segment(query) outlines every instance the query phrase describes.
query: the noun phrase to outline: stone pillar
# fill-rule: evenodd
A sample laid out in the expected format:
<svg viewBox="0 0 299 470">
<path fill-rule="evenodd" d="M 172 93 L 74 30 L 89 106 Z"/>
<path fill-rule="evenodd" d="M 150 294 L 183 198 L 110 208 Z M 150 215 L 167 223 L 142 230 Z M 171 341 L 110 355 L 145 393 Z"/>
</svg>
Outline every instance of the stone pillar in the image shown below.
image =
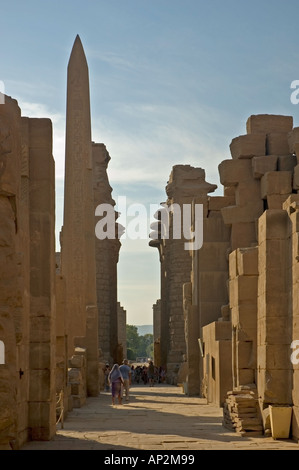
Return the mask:
<svg viewBox="0 0 299 470">
<path fill-rule="evenodd" d="M 292 365 L 290 359 L 290 352 L 292 319 L 289 310 L 289 295 L 291 283 L 290 248 L 289 234 L 290 230 L 288 214 L 285 210 L 266 210 L 259 220 L 259 237 L 258 260 L 259 277 L 258 284 L 258 312 L 257 317 L 258 325 L 257 367 L 258 389 L 261 410 L 272 404 L 292 404 Z"/>
<path fill-rule="evenodd" d="M 169 212 L 169 238 L 165 238 L 165 234 L 161 235 L 158 231 L 152 235 L 153 242 L 150 242 L 151 246 L 159 245 L 161 264 L 161 296 L 161 360 L 163 361 L 166 351 L 167 364 L 167 380 L 171 383 L 177 383 L 178 375 L 184 382 L 186 378 L 186 350 L 185 325 L 183 303 L 183 284 L 190 281 L 192 262 L 189 250 L 185 247 L 186 240 L 183 230 L 184 204 L 191 209 L 192 201 L 197 198 L 206 203 L 207 193 L 215 190 L 217 186 L 206 183 L 204 170 L 200 168 L 194 168 L 188 165 L 175 165 L 172 170 L 166 189 L 168 197 L 167 201 L 163 206 L 161 231 L 164 227 L 163 213 Z M 163 330 L 168 331 L 168 338 L 163 338 Z M 165 352 L 162 348 L 164 342 L 163 348 L 168 348 Z M 175 233 L 178 228 L 181 232 Z"/>
<path fill-rule="evenodd" d="M 20 272 L 20 258 L 17 253 L 18 239 L 18 201 L 20 188 L 21 154 L 21 113 L 16 101 L 5 96 L 5 104 L 0 105 L 0 245 L 0 339 L 4 345 L 4 363 L 0 363 L 0 449 L 18 448 L 18 430 L 19 426 L 18 417 L 18 411 L 25 406 L 20 404 L 21 400 L 27 401 L 29 380 L 28 367 L 28 335 L 26 339 L 27 330 L 20 315 L 21 296 L 19 292 L 18 279 Z M 23 359 L 18 355 L 18 350 L 24 353 Z M 28 424 L 26 419 L 23 424 L 26 429 Z M 22 374 L 18 373 L 22 365 Z M 21 392 L 25 393 L 20 400 Z M 21 345 L 26 347 L 19 348 Z"/>
<path fill-rule="evenodd" d="M 292 436 L 295 440 L 299 438 L 299 402 L 298 398 L 299 388 L 299 355 L 298 351 L 299 329 L 299 312 L 298 310 L 299 300 L 299 231 L 299 194 L 294 194 L 288 198 L 283 205 L 290 219 L 290 235 L 291 241 L 290 252 L 292 285 L 290 295 L 290 307 L 292 315 L 291 326 L 291 337 L 292 341 L 290 350 L 288 351 L 287 347 L 283 347 L 282 351 L 285 356 L 285 362 L 286 364 L 289 356 L 293 373 L 292 394 L 293 409 L 292 428 Z"/>
<path fill-rule="evenodd" d="M 122 232 L 120 227 L 120 235 L 118 232 L 119 225 L 116 221 L 118 214 L 114 211 L 115 234 L 115 238 L 111 239 L 107 238 L 103 239 L 96 238 L 95 243 L 97 304 L 99 317 L 98 324 L 98 330 L 99 346 L 102 352 L 103 360 L 110 363 L 115 362 L 115 356 L 118 344 L 117 280 L 117 269 L 118 257 L 120 246 L 119 238 Z M 112 189 L 109 183 L 107 172 L 107 167 L 110 160 L 110 156 L 104 144 L 97 143 L 92 144 L 93 173 L 94 209 L 103 204 L 107 204 L 113 208 L 116 202 L 112 199 Z M 99 217 L 95 217 L 95 225 L 99 221 Z"/>
<path fill-rule="evenodd" d="M 197 371 L 195 364 L 189 372 L 188 381 L 193 381 L 193 389 L 201 393 L 202 383 L 206 381 L 204 369 L 204 359 L 199 349 L 198 338 L 203 342 L 203 328 L 210 323 L 219 320 L 230 320 L 229 314 L 224 318 L 222 311 L 223 307 L 228 304 L 228 291 L 227 287 L 228 277 L 228 261 L 227 257 L 230 247 L 231 228 L 224 224 L 221 214 L 221 209 L 229 204 L 233 204 L 235 200 L 234 196 L 211 196 L 204 199 L 194 199 L 194 203 L 203 203 L 203 246 L 198 250 L 192 251 L 192 271 L 191 275 L 192 289 L 192 316 L 198 319 L 197 328 L 196 332 L 192 331 L 192 334 L 197 334 L 197 345 L 194 337 L 194 358 L 197 362 Z"/>
<path fill-rule="evenodd" d="M 258 281 L 258 247 L 252 247 L 250 248 L 240 248 L 232 252 L 229 256 L 229 283 L 231 318 L 233 332 L 232 339 L 232 359 L 233 387 L 238 388 L 243 385 L 247 385 L 251 388 L 256 388 L 257 348 L 257 303 Z"/>
<path fill-rule="evenodd" d="M 52 155 L 52 125 L 49 119 L 29 119 L 29 163 L 30 185 L 30 377 L 29 400 L 29 426 L 31 438 L 35 440 L 50 440 L 56 432 L 56 424 L 55 347 L 56 338 L 55 327 L 55 226 L 55 178 L 54 161 Z"/>
</svg>

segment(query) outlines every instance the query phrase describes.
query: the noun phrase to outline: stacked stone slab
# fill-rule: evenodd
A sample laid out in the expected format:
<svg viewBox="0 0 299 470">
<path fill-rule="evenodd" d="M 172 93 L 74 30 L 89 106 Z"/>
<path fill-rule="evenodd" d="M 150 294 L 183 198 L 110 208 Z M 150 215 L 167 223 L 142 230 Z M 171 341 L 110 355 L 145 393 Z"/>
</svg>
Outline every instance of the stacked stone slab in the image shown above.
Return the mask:
<svg viewBox="0 0 299 470">
<path fill-rule="evenodd" d="M 9 97 L 5 97 L 5 104 L 0 105 L 0 210 L 1 215 L 0 234 L 0 339 L 5 347 L 4 364 L 0 365 L 0 449 L 18 448 L 29 439 L 51 439 L 55 433 L 56 414 L 55 377 L 55 232 L 54 162 L 52 155 L 52 126 L 50 120 L 22 118 L 17 102 Z"/>
<path fill-rule="evenodd" d="M 239 390 L 230 391 L 227 393 L 227 397 L 223 407 L 223 426 L 238 433 L 239 435 L 249 437 L 263 435 L 263 427 L 261 418 L 255 393 L 250 390 L 242 389 L 241 386 Z"/>
</svg>

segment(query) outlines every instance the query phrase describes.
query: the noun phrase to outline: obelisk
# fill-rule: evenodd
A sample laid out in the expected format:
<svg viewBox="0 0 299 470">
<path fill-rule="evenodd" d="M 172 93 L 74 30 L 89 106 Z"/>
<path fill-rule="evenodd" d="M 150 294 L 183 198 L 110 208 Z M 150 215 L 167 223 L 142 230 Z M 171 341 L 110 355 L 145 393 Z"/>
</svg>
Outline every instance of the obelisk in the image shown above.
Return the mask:
<svg viewBox="0 0 299 470">
<path fill-rule="evenodd" d="M 90 103 L 88 66 L 81 41 L 77 34 L 68 64 L 67 83 L 66 137 L 65 170 L 64 219 L 62 234 L 62 260 L 61 269 L 66 282 L 66 289 L 68 330 L 71 331 L 68 350 L 70 356 L 73 352 L 73 348 L 78 345 L 86 347 L 87 353 L 87 389 L 88 395 L 98 395 L 98 341 L 97 336 L 98 324 L 96 285 L 95 236 L 92 166 L 92 153 Z"/>
</svg>

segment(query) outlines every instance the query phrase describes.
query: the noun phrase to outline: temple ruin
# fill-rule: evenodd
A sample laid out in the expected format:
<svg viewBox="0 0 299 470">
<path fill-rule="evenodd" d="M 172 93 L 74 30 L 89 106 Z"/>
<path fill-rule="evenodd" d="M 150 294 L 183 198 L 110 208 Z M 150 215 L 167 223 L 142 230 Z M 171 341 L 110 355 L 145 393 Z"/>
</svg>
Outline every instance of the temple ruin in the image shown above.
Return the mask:
<svg viewBox="0 0 299 470">
<path fill-rule="evenodd" d="M 269 432 L 269 406 L 291 406 L 293 410 L 291 435 L 295 439 L 299 439 L 298 382 L 298 364 L 291 360 L 293 341 L 298 340 L 298 226 L 299 182 L 298 178 L 299 128 L 293 128 L 292 116 L 268 115 L 251 115 L 246 124 L 246 134 L 233 139 L 230 145 L 231 158 L 220 162 L 219 169 L 220 181 L 223 186 L 223 196 L 208 196 L 211 189 L 203 180 L 193 187 L 190 183 L 202 169 L 186 165 L 173 168 L 166 190 L 169 195 L 169 184 L 179 192 L 184 190 L 183 174 L 189 174 L 187 181 L 192 188 L 188 196 L 192 204 L 201 203 L 203 207 L 203 246 L 187 253 L 170 232 L 169 239 L 163 239 L 162 209 L 156 213 L 157 222 L 153 222 L 150 245 L 158 248 L 161 262 L 161 288 L 160 311 L 155 308 L 155 315 L 159 315 L 160 336 L 155 339 L 155 350 L 157 361 L 164 364 L 173 372 L 173 343 L 181 351 L 176 356 L 176 374 L 168 375 L 168 380 L 175 383 L 184 382 L 186 394 L 205 396 L 208 402 L 223 406 L 223 425 L 243 435 L 254 435 Z M 171 295 L 172 289 L 176 289 L 177 312 L 172 310 Z M 198 198 L 201 184 L 208 190 Z M 170 226 L 174 213 L 170 209 Z M 175 268 L 181 273 L 181 278 L 174 272 Z M 192 225 L 196 223 L 193 210 Z M 183 314 L 186 322 L 182 330 Z"/>
<path fill-rule="evenodd" d="M 76 36 L 68 66 L 67 86 L 64 219 L 60 234 L 61 252 L 55 252 L 55 166 L 52 151 L 52 124 L 50 120 L 22 117 L 17 101 L 7 96 L 0 108 L 0 339 L 4 357 L 0 364 L 0 449 L 19 449 L 27 440 L 49 440 L 56 434 L 57 404 L 64 409 L 64 415 L 74 408 L 84 405 L 88 396 L 98 396 L 101 386 L 101 373 L 104 361 L 116 362 L 121 360 L 125 349 L 124 311 L 117 300 L 117 267 L 122 227 L 117 224 L 118 215 L 115 211 L 115 240 L 98 240 L 95 236 L 95 207 L 106 201 L 114 205 L 106 169 L 110 159 L 105 145 L 92 142 L 91 130 L 88 66 L 80 37 Z M 117 331 L 119 318 L 121 332 Z"/>
<path fill-rule="evenodd" d="M 251 115 L 246 122 L 246 134 L 232 139 L 230 147 L 231 158 L 223 160 L 218 168 L 224 195 L 211 195 L 218 186 L 205 181 L 205 169 L 188 165 L 174 165 L 166 186 L 166 196 L 151 225 L 150 246 L 157 248 L 159 254 L 161 295 L 153 307 L 155 365 L 166 367 L 168 384 L 182 384 L 185 394 L 207 398 L 207 402 L 223 408 L 223 425 L 243 436 L 269 434 L 269 406 L 286 406 L 292 408 L 291 438 L 299 440 L 299 357 L 293 354 L 299 340 L 299 160 L 299 128 L 294 128 L 292 116 Z M 107 362 L 121 362 L 126 354 L 126 311 L 117 299 L 117 268 L 123 228 L 119 223 L 107 172 L 110 156 L 105 144 L 92 141 L 88 67 L 81 40 L 77 35 L 69 60 L 67 78 L 64 218 L 60 233 L 60 252 L 55 248 L 55 165 L 52 148 L 52 120 L 23 117 L 17 101 L 7 95 L 0 105 L 0 434 L 0 449 L 19 449 L 29 440 L 49 440 L 55 435 L 60 406 L 66 417 L 70 410 L 84 406 L 87 397 L 99 395 L 103 383 L 103 365 Z M 102 204 L 111 206 L 113 215 L 113 237 L 100 239 L 95 236 L 95 227 L 99 219 L 95 209 Z M 197 233 L 200 218 L 202 231 Z"/>
</svg>

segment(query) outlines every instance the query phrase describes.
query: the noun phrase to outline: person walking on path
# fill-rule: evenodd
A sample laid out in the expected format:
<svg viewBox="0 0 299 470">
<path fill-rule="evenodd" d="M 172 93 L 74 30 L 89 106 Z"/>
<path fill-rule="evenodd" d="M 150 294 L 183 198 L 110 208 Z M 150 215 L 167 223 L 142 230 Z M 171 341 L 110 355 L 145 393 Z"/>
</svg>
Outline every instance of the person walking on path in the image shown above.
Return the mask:
<svg viewBox="0 0 299 470">
<path fill-rule="evenodd" d="M 104 375 L 104 379 L 105 391 L 109 391 L 110 389 L 108 380 L 109 374 L 111 370 L 109 364 L 110 363 L 106 363 L 104 370 L 103 369 Z"/>
<path fill-rule="evenodd" d="M 132 376 L 132 372 L 130 367 L 128 364 L 128 360 L 124 358 L 123 363 L 119 368 L 122 375 L 124 381 L 124 385 L 123 390 L 125 393 L 127 403 L 129 400 L 129 390 L 131 383 Z"/>
<path fill-rule="evenodd" d="M 112 401 L 112 405 L 116 404 L 115 403 L 115 399 L 117 396 L 118 400 L 118 402 L 121 406 L 122 402 L 122 386 L 124 382 L 118 363 L 114 364 L 112 369 L 110 373 L 109 374 L 109 384 L 111 385 Z"/>
<path fill-rule="evenodd" d="M 152 387 L 154 386 L 155 368 L 154 365 L 152 361 L 149 362 L 148 370 L 148 374 L 149 386 Z"/>
</svg>

